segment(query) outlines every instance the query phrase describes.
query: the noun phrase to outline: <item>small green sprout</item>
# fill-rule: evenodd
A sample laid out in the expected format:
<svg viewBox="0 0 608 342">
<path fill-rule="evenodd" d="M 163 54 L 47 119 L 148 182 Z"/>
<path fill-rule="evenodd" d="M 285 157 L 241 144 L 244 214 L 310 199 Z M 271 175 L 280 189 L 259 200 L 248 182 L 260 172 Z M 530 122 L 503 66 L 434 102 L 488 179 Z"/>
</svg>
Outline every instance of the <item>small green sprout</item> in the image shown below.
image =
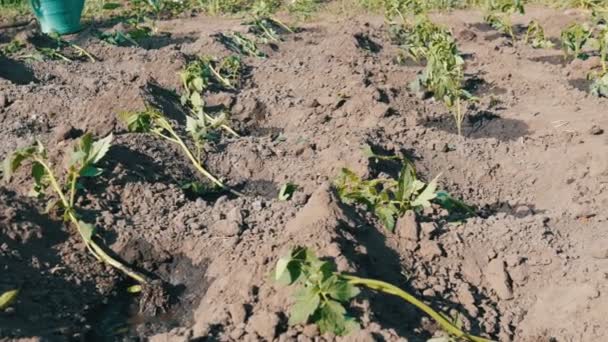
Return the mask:
<svg viewBox="0 0 608 342">
<path fill-rule="evenodd" d="M 562 49 L 566 57 L 569 57 L 575 59 L 577 58 L 586 59 L 587 55 L 582 52 L 587 42 L 592 36 L 592 31 L 585 25 L 577 23 L 569 25 L 566 29 L 562 31 L 561 36 Z"/>
<path fill-rule="evenodd" d="M 288 255 L 278 260 L 274 272 L 274 279 L 282 285 L 295 285 L 299 287 L 294 296 L 295 301 L 290 311 L 289 320 L 290 325 L 313 323 L 317 325 L 321 333 L 332 333 L 339 336 L 344 336 L 359 329 L 359 325 L 354 317 L 349 316 L 346 306 L 361 293 L 359 286 L 375 291 L 396 296 L 417 307 L 436 321 L 446 333 L 460 341 L 485 342 L 492 342 L 487 339 L 471 335 L 463 331 L 458 322 L 452 322 L 443 314 L 434 310 L 430 307 L 410 294 L 391 284 L 378 280 L 357 277 L 336 272 L 335 263 L 319 259 L 313 251 L 305 247 L 294 247 Z"/>
<path fill-rule="evenodd" d="M 258 48 L 256 43 L 242 34 L 238 32 L 234 32 L 226 35 L 221 33 L 216 36 L 216 39 L 230 50 L 234 52 L 242 55 L 254 57 L 263 58 L 268 56 Z"/>
<path fill-rule="evenodd" d="M 530 44 L 533 48 L 537 49 L 542 48 L 546 49 L 553 48 L 555 44 L 549 40 L 545 38 L 545 33 L 543 28 L 537 20 L 533 20 L 529 23 L 524 40 L 524 44 Z"/>
<path fill-rule="evenodd" d="M 511 22 L 510 16 L 508 14 L 500 13 L 489 13 L 484 17 L 484 21 L 490 25 L 493 28 L 499 32 L 510 37 L 513 40 L 515 40 L 515 35 L 513 30 L 513 26 Z"/>
<path fill-rule="evenodd" d="M 292 183 L 288 182 L 281 187 L 279 191 L 278 198 L 281 201 L 285 201 L 290 200 L 293 196 L 293 195 L 298 188 L 298 186 Z"/>
</svg>

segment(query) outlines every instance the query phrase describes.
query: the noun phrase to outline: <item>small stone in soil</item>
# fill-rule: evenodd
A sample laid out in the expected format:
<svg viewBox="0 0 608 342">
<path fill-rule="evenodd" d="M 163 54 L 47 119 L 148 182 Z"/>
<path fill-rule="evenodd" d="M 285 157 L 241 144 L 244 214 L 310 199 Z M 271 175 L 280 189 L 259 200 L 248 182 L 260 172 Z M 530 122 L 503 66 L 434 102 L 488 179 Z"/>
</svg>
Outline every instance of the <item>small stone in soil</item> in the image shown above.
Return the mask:
<svg viewBox="0 0 608 342">
<path fill-rule="evenodd" d="M 597 125 L 594 125 L 590 128 L 589 133 L 589 134 L 594 135 L 600 135 L 604 133 L 604 130 Z"/>
</svg>

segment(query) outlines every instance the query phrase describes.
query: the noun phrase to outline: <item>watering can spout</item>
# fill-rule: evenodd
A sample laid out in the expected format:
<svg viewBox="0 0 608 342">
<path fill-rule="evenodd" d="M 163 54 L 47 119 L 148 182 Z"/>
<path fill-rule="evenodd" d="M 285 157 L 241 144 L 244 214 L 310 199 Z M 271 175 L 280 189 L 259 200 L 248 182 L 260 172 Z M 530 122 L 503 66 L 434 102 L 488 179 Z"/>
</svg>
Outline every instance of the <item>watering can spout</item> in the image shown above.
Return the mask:
<svg viewBox="0 0 608 342">
<path fill-rule="evenodd" d="M 82 12 L 84 5 L 84 0 L 30 0 L 30 2 L 33 12 L 40 24 L 41 28 L 44 33 L 49 33 L 68 34 L 76 32 L 81 29 L 80 21 Z"/>
</svg>

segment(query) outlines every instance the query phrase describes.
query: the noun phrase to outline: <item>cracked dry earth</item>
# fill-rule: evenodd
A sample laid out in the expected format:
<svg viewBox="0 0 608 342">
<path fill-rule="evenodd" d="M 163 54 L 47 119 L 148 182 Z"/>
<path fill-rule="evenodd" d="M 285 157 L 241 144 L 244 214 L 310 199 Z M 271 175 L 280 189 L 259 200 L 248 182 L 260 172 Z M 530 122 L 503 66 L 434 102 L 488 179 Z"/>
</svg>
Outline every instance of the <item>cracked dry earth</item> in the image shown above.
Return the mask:
<svg viewBox="0 0 608 342">
<path fill-rule="evenodd" d="M 95 221 L 101 238 L 121 259 L 170 283 L 173 302 L 167 312 L 153 317 L 138 314 L 137 299 L 124 291 L 128 284 L 118 273 L 90 258 L 72 230 L 44 211 L 44 204 L 26 196 L 30 186 L 25 169 L 11 183 L 0 186 L 0 292 L 17 287 L 22 289 L 17 301 L 0 315 L 0 340 L 30 337 L 41 340 L 265 341 L 426 341 L 438 328 L 417 310 L 391 297 L 364 292 L 352 307 L 359 313 L 361 331 L 344 338 L 320 334 L 313 325 L 288 327 L 287 318 L 291 290 L 276 285 L 269 275 L 277 259 L 297 244 L 315 248 L 319 255 L 333 259 L 341 271 L 393 282 L 445 313 L 459 312 L 467 330 L 502 341 L 600 341 L 608 335 L 608 136 L 608 101 L 587 94 L 584 76 L 595 60 L 564 63 L 557 49 L 536 50 L 518 43 L 514 45 L 482 24 L 482 14 L 471 10 L 434 15 L 435 20 L 451 27 L 466 58 L 467 86 L 481 100 L 468 108 L 463 138 L 456 135 L 453 120 L 443 105 L 409 92 L 407 85 L 423 67 L 395 64 L 398 49 L 390 43 L 383 18 L 362 14 L 349 19 L 326 14 L 272 47 L 264 46 L 268 59 L 244 58 L 249 71 L 240 91 L 205 94 L 208 106 L 229 108 L 233 127 L 243 135 L 239 138 L 224 137 L 210 146 L 205 165 L 247 196 L 196 198 L 182 191 L 180 184 L 197 176 L 194 170 L 176 147 L 147 135 L 128 133 L 115 118 L 119 111 L 144 109 L 141 88 L 156 105 L 179 122 L 185 115 L 174 92 L 180 92 L 179 73 L 189 56 L 201 54 L 224 56 L 231 52 L 212 38 L 217 32 L 246 31 L 239 21 L 198 16 L 161 21 L 161 30 L 172 34 L 131 49 L 101 44 L 88 30 L 71 37 L 101 59 L 97 62 L 21 62 L 5 58 L 0 61 L 0 157 L 37 139 L 46 143 L 55 166 L 61 165 L 63 154 L 85 130 L 101 137 L 113 131 L 117 139 L 104 162 L 105 175 L 89 184 L 78 205 Z M 366 144 L 386 153 L 407 154 L 425 180 L 441 173 L 440 187 L 478 208 L 476 216 L 456 223 L 449 220 L 446 212 L 438 207 L 399 220 L 395 234 L 386 231 L 368 212 L 341 204 L 330 184 L 345 166 L 366 177 L 395 173 L 395 166 L 368 160 L 361 151 Z M 551 37 L 558 37 L 561 28 L 588 14 L 576 11 L 559 11 L 536 7 L 517 20 L 520 25 L 537 18 Z M 287 181 L 300 186 L 291 201 L 278 201 L 276 192 Z M 1 37 L 3 43 L 15 36 L 32 37 L 34 28 L 28 27 Z M 362 41 L 373 41 L 373 51 L 361 49 Z"/>
</svg>

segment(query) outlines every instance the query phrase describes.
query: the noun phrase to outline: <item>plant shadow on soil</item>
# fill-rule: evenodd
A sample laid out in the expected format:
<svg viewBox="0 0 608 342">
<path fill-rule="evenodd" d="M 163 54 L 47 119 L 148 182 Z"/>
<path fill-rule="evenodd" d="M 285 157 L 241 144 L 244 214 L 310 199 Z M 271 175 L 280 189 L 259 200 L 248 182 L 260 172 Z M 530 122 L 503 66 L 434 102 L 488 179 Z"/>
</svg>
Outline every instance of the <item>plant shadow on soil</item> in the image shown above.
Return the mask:
<svg viewBox="0 0 608 342">
<path fill-rule="evenodd" d="M 387 245 L 387 236 L 376 228 L 366 223 L 362 216 L 358 214 L 356 209 L 340 204 L 339 205 L 343 213 L 357 224 L 358 229 L 353 229 L 347 226 L 337 230 L 339 237 L 337 241 L 345 255 L 346 259 L 354 261 L 360 270 L 366 270 L 366 274 L 357 274 L 357 276 L 385 281 L 399 287 L 421 299 L 422 299 L 417 290 L 411 287 L 403 274 L 402 255 Z M 394 296 L 364 289 L 363 294 L 369 298 L 370 308 L 374 318 L 384 329 L 394 329 L 399 336 L 404 337 L 411 341 L 427 341 L 439 327 L 436 323 L 427 324 L 421 319 L 427 316 L 414 306 Z M 446 307 L 453 308 L 470 320 L 472 327 L 470 333 L 477 334 L 482 330 L 476 320 L 471 318 L 460 304 L 446 300 L 443 296 L 438 295 L 434 297 L 425 297 L 425 301 L 430 301 L 433 308 Z M 361 253 L 346 235 L 354 234 L 358 242 L 365 248 L 366 254 Z M 481 295 L 482 292 L 475 289 L 478 294 L 477 299 L 487 298 Z M 380 339 L 380 335 L 374 337 Z"/>
<path fill-rule="evenodd" d="M 464 137 L 475 139 L 494 138 L 501 141 L 511 141 L 530 134 L 529 127 L 526 123 L 520 120 L 504 118 L 489 111 L 482 110 L 472 115 L 466 115 L 462 128 Z M 453 118 L 447 115 L 432 118 L 424 123 L 424 127 L 435 128 L 453 134 L 457 134 L 457 129 Z"/>
<path fill-rule="evenodd" d="M 6 79 L 15 84 L 21 85 L 25 85 L 33 82 L 37 83 L 38 81 L 33 72 L 22 62 L 7 58 L 1 55 L 0 56 L 0 78 Z"/>
<path fill-rule="evenodd" d="M 126 280 L 118 281 L 116 276 L 82 249 L 79 241 L 75 242 L 60 222 L 40 214 L 38 209 L 14 193 L 0 189 L 0 225 L 7 228 L 0 230 L 0 262 L 3 266 L 3 275 L 0 279 L 0 293 L 16 288 L 20 289 L 14 309 L 0 312 L 0 338 L 13 337 L 41 336 L 50 340 L 64 340 L 79 339 L 101 341 L 113 341 L 126 338 L 130 340 L 152 335 L 192 323 L 193 313 L 212 280 L 206 278 L 207 261 L 195 266 L 189 258 L 182 255 L 173 255 L 139 239 L 130 240 L 120 253 L 124 262 L 146 270 L 163 281 L 170 299 L 167 310 L 156 314 L 142 314 L 141 309 L 146 304 L 125 290 L 133 283 Z M 68 266 L 60 254 L 65 251 L 79 257 L 71 258 Z M 108 291 L 101 294 L 100 286 Z M 74 273 L 71 266 L 81 270 Z M 87 268 L 86 275 L 81 272 Z"/>
<path fill-rule="evenodd" d="M 64 230 L 61 223 L 52 220 L 44 215 L 28 201 L 12 193 L 0 188 L 0 227 L 0 244 L 2 248 L 0 255 L 0 263 L 3 267 L 0 283 L 0 293 L 10 289 L 20 288 L 20 292 L 13 310 L 0 312 L 0 338 L 9 337 L 48 336 L 51 340 L 62 339 L 72 334 L 78 334 L 86 330 L 85 323 L 79 322 L 82 313 L 89 304 L 102 301 L 103 297 L 97 290 L 94 281 L 80 277 L 72 273 L 60 256 L 59 246 L 66 243 L 70 234 Z M 22 230 L 18 227 L 25 224 L 31 224 Z M 79 258 L 75 258 L 72 262 L 78 262 Z M 83 252 L 72 251 L 77 255 Z"/>
</svg>

